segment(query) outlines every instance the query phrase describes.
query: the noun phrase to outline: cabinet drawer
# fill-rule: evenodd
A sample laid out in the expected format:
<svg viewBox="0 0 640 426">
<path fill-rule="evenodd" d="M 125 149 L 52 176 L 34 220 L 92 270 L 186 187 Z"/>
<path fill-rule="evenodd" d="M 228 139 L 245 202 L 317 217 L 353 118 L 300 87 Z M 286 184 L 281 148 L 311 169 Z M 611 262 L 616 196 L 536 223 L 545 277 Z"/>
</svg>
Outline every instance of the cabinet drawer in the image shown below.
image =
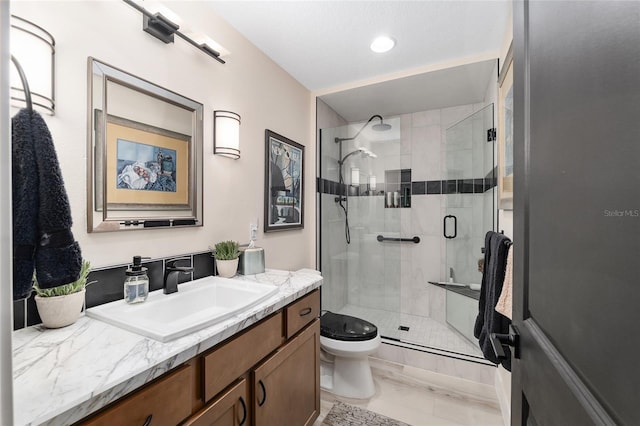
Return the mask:
<svg viewBox="0 0 640 426">
<path fill-rule="evenodd" d="M 250 382 L 243 378 L 227 390 L 203 409 L 187 420 L 182 426 L 207 426 L 212 425 L 227 426 L 242 426 L 250 424 L 249 401 L 248 397 L 249 393 L 248 387 Z"/>
<path fill-rule="evenodd" d="M 320 306 L 320 291 L 317 289 L 295 302 L 285 308 L 286 320 L 286 338 L 288 339 L 319 316 Z"/>
<path fill-rule="evenodd" d="M 204 401 L 208 401 L 269 354 L 278 348 L 284 342 L 282 329 L 283 315 L 281 311 L 263 321 L 204 356 Z"/>
<path fill-rule="evenodd" d="M 81 423 L 83 425 L 97 426 L 102 425 L 106 426 L 119 425 L 176 425 L 191 414 L 191 399 L 193 383 L 193 371 L 190 365 L 184 365 L 124 399 L 95 416 Z"/>
</svg>

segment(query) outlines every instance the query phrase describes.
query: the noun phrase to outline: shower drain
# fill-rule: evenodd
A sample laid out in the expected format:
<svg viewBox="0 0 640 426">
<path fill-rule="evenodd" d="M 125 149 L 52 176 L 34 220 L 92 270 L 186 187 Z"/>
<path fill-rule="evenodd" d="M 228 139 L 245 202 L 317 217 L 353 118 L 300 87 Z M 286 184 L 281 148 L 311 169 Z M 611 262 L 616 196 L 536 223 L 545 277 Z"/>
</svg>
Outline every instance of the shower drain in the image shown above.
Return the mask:
<svg viewBox="0 0 640 426">
<path fill-rule="evenodd" d="M 403 331 L 409 331 L 410 328 L 407 326 L 402 326 L 402 325 L 398 327 L 398 330 Z"/>
</svg>

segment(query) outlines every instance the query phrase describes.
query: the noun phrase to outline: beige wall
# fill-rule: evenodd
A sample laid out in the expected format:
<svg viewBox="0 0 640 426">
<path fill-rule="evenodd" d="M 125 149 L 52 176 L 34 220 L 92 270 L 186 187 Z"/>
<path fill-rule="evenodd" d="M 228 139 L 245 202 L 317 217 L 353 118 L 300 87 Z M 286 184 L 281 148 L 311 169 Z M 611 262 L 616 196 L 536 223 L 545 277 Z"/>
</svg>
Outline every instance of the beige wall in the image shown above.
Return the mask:
<svg viewBox="0 0 640 426">
<path fill-rule="evenodd" d="M 266 267 L 288 269 L 315 267 L 315 144 L 311 96 L 308 91 L 202 3 L 170 1 L 164 3 L 188 23 L 189 27 L 203 31 L 231 52 L 224 66 L 177 37 L 174 43 L 166 45 L 142 31 L 142 14 L 121 1 L 12 1 L 12 13 L 41 25 L 56 37 L 56 116 L 44 116 L 53 136 L 71 204 L 74 223 L 73 231 L 82 248 L 84 256 L 96 266 L 127 262 L 135 255 L 158 257 L 205 250 L 218 240 L 233 239 L 245 243 L 249 238 L 249 223 L 259 218 L 258 244 L 266 249 Z M 204 104 L 204 227 L 190 229 L 154 230 L 92 234 L 86 233 L 86 146 L 87 60 L 88 55 Z M 305 229 L 263 234 L 264 132 L 267 128 L 305 145 Z M 242 115 L 241 136 L 242 159 L 236 161 L 213 155 L 212 114 L 215 109 L 231 110 Z"/>
</svg>

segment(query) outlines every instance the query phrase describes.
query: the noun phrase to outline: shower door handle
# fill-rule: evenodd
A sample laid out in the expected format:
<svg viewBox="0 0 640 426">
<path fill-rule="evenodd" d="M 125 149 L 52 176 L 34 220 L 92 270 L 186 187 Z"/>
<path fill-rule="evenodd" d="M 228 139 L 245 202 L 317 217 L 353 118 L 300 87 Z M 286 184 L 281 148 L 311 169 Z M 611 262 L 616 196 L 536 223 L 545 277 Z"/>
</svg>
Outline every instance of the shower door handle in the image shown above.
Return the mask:
<svg viewBox="0 0 640 426">
<path fill-rule="evenodd" d="M 443 219 L 443 236 L 448 239 L 452 239 L 457 237 L 457 217 L 453 215 L 445 215 Z M 453 234 L 448 236 L 447 231 L 447 220 L 449 219 L 453 219 Z"/>
</svg>

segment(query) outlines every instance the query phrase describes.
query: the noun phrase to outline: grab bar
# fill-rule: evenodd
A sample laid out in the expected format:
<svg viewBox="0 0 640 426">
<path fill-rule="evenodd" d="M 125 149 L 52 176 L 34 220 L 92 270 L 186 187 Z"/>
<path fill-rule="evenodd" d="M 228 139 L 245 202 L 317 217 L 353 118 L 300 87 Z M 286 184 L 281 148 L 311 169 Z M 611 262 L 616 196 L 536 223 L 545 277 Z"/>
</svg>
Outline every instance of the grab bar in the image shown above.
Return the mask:
<svg viewBox="0 0 640 426">
<path fill-rule="evenodd" d="M 417 236 L 412 237 L 414 238 L 403 238 L 385 237 L 381 235 L 377 235 L 377 241 L 381 242 L 386 241 L 407 242 L 419 243 L 421 239 Z"/>
</svg>

